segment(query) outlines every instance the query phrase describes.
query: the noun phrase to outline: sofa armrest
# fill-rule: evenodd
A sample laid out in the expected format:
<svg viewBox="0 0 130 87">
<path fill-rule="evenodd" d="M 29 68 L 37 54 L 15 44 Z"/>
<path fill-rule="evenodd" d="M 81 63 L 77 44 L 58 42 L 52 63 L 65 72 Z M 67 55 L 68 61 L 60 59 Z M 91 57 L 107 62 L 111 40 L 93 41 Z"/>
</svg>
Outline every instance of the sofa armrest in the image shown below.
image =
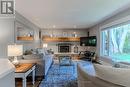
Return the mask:
<svg viewBox="0 0 130 87">
<path fill-rule="evenodd" d="M 129 81 L 130 73 L 129 75 L 130 69 L 130 68 L 117 68 L 110 66 L 95 64 L 94 65 L 96 72 L 96 76 L 99 78 L 112 83 L 124 86 L 128 87 L 130 85 Z"/>
</svg>

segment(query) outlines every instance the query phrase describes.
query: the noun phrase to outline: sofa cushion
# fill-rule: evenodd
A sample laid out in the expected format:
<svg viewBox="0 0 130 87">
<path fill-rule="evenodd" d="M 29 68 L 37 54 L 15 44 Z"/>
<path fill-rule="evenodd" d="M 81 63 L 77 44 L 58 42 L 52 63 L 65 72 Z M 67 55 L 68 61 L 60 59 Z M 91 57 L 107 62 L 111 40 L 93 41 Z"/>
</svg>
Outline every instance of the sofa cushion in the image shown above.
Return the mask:
<svg viewBox="0 0 130 87">
<path fill-rule="evenodd" d="M 37 48 L 37 53 L 39 54 L 43 54 L 43 56 L 46 55 L 44 49 L 42 48 Z"/>
<path fill-rule="evenodd" d="M 45 49 L 44 51 L 45 55 L 49 55 L 48 50 Z"/>
</svg>

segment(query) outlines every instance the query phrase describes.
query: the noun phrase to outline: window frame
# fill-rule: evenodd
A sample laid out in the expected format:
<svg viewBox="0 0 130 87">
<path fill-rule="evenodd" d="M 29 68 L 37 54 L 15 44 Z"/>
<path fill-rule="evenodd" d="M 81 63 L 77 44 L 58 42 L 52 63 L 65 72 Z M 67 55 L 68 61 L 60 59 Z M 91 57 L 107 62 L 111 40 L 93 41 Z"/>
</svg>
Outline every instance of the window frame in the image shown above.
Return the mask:
<svg viewBox="0 0 130 87">
<path fill-rule="evenodd" d="M 100 45 L 99 49 L 100 47 L 99 51 L 100 49 L 99 54 L 101 58 L 104 58 L 111 59 L 112 61 L 112 57 L 108 55 L 108 56 L 103 55 L 102 48 L 103 50 L 102 45 L 103 47 L 102 38 L 102 31 L 104 30 L 108 30 L 113 27 L 113 28 L 119 26 L 124 25 L 128 23 L 130 23 L 130 15 L 119 19 L 118 17 L 117 20 L 107 23 L 106 24 L 101 26 L 100 28 L 99 26 L 100 36 L 100 43 L 99 47 Z M 109 43 L 108 42 L 108 44 L 109 44 Z"/>
<path fill-rule="evenodd" d="M 123 29 L 126 29 L 126 28 L 129 29 L 130 26 L 130 22 L 128 22 L 124 24 L 123 22 L 122 24 L 112 27 L 106 29 L 107 29 L 103 30 L 100 31 L 101 33 L 100 33 L 101 34 L 101 38 L 102 38 L 100 43 L 102 44 L 102 48 L 101 47 L 102 51 L 101 52 L 102 55 L 100 55 L 104 57 L 105 56 L 105 57 L 108 57 L 111 58 L 111 60 L 122 61 L 122 60 L 120 60 L 120 58 L 119 59 L 118 58 L 115 59 L 114 56 L 111 55 L 111 35 L 110 35 L 111 33 L 110 34 L 111 30 L 113 31 L 114 29 L 122 29 L 123 28 Z M 109 35 L 106 37 L 106 39 L 102 39 L 105 38 L 104 36 L 106 32 Z M 127 26 L 127 27 L 123 28 L 124 26 Z M 107 41 L 107 45 L 105 41 Z M 107 53 L 105 51 L 107 51 Z M 124 61 L 126 61 L 125 59 Z M 108 40 L 107 39 L 108 39 Z M 107 49 L 106 48 L 107 48 Z"/>
</svg>

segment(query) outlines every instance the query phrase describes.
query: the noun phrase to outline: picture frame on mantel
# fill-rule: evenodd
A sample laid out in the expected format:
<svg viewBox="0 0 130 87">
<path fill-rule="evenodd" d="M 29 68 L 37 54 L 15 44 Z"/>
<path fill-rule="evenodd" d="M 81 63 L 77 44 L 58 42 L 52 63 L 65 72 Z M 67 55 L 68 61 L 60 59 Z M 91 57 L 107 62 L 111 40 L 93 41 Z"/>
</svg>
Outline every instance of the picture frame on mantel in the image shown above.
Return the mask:
<svg viewBox="0 0 130 87">
<path fill-rule="evenodd" d="M 14 25 L 15 23 L 15 42 L 24 41 L 33 41 L 34 39 L 34 30 L 28 26 L 22 23 L 17 20 L 16 19 Z"/>
<path fill-rule="evenodd" d="M 68 32 L 63 32 L 63 37 L 68 37 Z"/>
</svg>

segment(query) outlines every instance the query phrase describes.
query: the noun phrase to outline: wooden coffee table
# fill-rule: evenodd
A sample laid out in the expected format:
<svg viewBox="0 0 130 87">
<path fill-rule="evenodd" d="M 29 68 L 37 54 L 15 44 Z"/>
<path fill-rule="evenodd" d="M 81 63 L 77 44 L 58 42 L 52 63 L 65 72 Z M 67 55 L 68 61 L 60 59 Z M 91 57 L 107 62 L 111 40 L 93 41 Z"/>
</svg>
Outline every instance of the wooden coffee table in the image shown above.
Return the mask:
<svg viewBox="0 0 130 87">
<path fill-rule="evenodd" d="M 35 80 L 35 72 L 36 64 L 34 63 L 22 63 L 18 66 L 20 67 L 16 67 L 15 72 L 15 78 L 22 78 L 22 82 L 23 86 L 21 87 L 26 87 L 26 78 L 32 71 L 32 82 L 34 86 Z"/>
</svg>

